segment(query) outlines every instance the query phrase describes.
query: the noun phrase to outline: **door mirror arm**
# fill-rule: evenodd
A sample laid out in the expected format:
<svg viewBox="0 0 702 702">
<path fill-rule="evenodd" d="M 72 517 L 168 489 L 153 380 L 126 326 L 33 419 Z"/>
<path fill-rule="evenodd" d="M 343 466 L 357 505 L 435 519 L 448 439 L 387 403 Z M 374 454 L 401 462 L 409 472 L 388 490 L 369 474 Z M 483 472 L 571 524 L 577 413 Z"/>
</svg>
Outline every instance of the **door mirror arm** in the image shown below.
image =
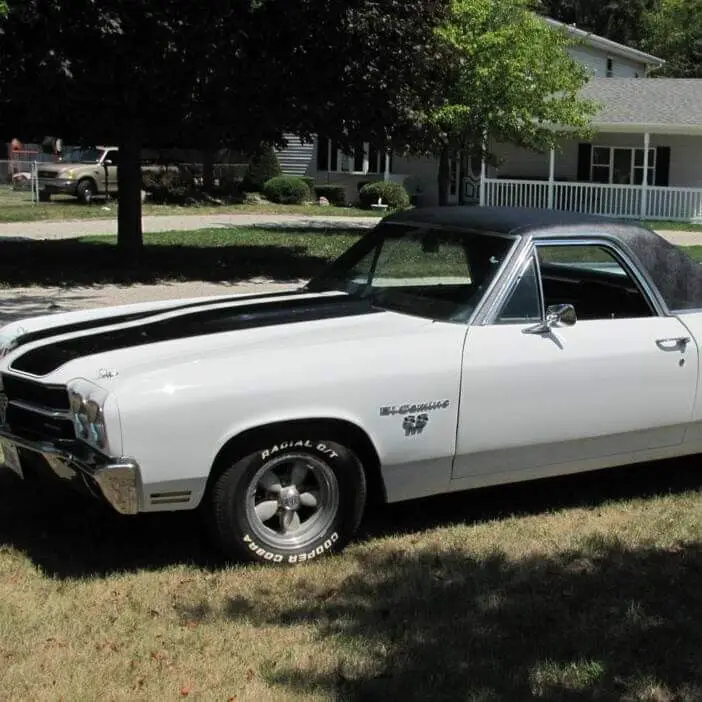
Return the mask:
<svg viewBox="0 0 702 702">
<path fill-rule="evenodd" d="M 540 322 L 523 330 L 523 333 L 542 335 L 550 333 L 553 328 L 573 326 L 577 320 L 577 316 L 573 305 L 569 304 L 550 305 L 546 310 L 545 319 Z"/>
</svg>

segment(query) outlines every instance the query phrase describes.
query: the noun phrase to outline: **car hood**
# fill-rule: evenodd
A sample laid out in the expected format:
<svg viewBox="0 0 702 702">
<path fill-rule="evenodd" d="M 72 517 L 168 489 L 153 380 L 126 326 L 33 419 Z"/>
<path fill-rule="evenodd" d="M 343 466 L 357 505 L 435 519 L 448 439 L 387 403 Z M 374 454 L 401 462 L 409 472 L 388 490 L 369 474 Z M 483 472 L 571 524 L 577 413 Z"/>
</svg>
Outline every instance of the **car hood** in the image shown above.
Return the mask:
<svg viewBox="0 0 702 702">
<path fill-rule="evenodd" d="M 305 293 L 298 290 L 280 293 L 186 301 L 164 309 L 164 305 L 114 308 L 107 315 L 65 316 L 63 320 L 32 325 L 30 319 L 20 334 L 4 342 L 8 354 L 0 366 L 27 377 L 34 377 L 48 383 L 64 383 L 73 378 L 80 377 L 105 384 L 118 384 L 138 375 L 188 363 L 197 363 L 235 353 L 255 354 L 257 358 L 269 348 L 279 353 L 281 346 L 292 351 L 306 346 L 396 334 L 432 324 L 429 320 L 386 311 L 372 306 L 370 302 L 341 293 Z"/>
</svg>

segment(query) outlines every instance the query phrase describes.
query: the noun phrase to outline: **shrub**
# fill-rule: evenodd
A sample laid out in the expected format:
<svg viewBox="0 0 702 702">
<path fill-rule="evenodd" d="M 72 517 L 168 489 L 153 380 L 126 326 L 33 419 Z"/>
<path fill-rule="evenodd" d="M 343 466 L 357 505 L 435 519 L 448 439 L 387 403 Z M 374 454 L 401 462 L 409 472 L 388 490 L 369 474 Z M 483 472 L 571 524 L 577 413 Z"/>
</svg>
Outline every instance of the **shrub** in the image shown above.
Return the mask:
<svg viewBox="0 0 702 702">
<path fill-rule="evenodd" d="M 266 182 L 271 179 L 281 175 L 281 169 L 275 152 L 271 146 L 264 144 L 257 149 L 252 156 L 249 162 L 247 170 L 242 183 L 242 189 L 247 192 L 261 192 Z"/>
<path fill-rule="evenodd" d="M 271 202 L 283 204 L 302 204 L 309 198 L 310 194 L 308 186 L 302 178 L 294 176 L 277 176 L 267 181 L 264 186 L 263 193 Z"/>
<path fill-rule="evenodd" d="M 315 179 L 312 177 L 301 177 L 301 179 L 305 182 L 308 187 L 310 195 L 310 197 L 312 197 L 315 191 L 314 192 L 315 183 Z"/>
<path fill-rule="evenodd" d="M 154 168 L 142 172 L 142 189 L 151 194 L 151 200 L 157 204 L 181 204 L 192 197 L 194 186 L 194 178 L 191 172 L 177 166 Z"/>
<path fill-rule="evenodd" d="M 398 183 L 380 181 L 365 185 L 359 192 L 361 206 L 366 209 L 370 209 L 372 204 L 377 203 L 380 197 L 383 203 L 388 205 L 389 209 L 401 209 L 409 207 L 410 203 L 409 195 L 403 186 Z"/>
<path fill-rule="evenodd" d="M 325 197 L 331 205 L 338 206 L 344 206 L 346 203 L 346 191 L 343 185 L 323 185 L 321 186 L 315 186 L 314 193 L 316 198 Z"/>
</svg>

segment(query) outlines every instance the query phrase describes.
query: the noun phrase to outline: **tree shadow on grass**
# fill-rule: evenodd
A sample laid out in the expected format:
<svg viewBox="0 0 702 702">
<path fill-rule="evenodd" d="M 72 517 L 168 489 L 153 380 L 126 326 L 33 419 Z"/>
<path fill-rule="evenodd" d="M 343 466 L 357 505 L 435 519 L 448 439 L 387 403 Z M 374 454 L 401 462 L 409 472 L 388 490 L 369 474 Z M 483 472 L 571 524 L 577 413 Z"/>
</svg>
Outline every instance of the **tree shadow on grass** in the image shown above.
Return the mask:
<svg viewBox="0 0 702 702">
<path fill-rule="evenodd" d="M 0 242 L 0 286 L 88 286 L 106 284 L 127 285 L 137 283 L 153 284 L 166 281 L 183 281 L 236 282 L 258 277 L 265 277 L 281 282 L 296 281 L 313 277 L 322 269 L 330 257 L 311 253 L 307 246 L 294 244 L 247 245 L 245 241 L 228 245 L 208 246 L 184 245 L 146 245 L 138 263 L 125 263 L 120 260 L 116 247 L 107 241 L 66 239 L 43 241 L 14 241 Z"/>
<path fill-rule="evenodd" d="M 249 621 L 253 626 L 310 627 L 326 651 L 326 660 L 290 663 L 271 660 L 261 671 L 268 684 L 299 694 L 325 693 L 336 700 L 428 700 L 523 701 L 533 699 L 556 701 L 612 700 L 691 701 L 702 699 L 702 629 L 698 624 L 702 605 L 702 546 L 686 542 L 670 549 L 653 548 L 629 549 L 615 540 L 589 538 L 574 549 L 547 556 L 510 559 L 501 550 L 477 559 L 462 552 L 426 550 L 407 552 L 386 549 L 354 553 L 359 569 L 331 590 L 310 580 L 306 588 L 283 600 L 256 589 L 234 601 L 213 603 L 200 616 Z"/>
</svg>

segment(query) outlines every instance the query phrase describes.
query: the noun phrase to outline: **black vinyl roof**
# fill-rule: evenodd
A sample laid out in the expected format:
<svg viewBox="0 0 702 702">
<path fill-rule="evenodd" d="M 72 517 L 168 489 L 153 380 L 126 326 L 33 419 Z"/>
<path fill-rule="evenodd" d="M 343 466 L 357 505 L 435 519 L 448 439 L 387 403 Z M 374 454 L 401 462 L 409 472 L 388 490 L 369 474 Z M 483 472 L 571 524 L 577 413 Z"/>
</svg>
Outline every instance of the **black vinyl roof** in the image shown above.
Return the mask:
<svg viewBox="0 0 702 702">
<path fill-rule="evenodd" d="M 606 233 L 611 231 L 612 226 L 625 227 L 641 230 L 639 226 L 611 218 L 547 209 L 499 207 L 451 206 L 422 208 L 404 211 L 388 217 L 384 221 L 396 223 L 423 223 L 468 228 L 515 235 L 552 236 L 556 233 L 561 236 L 575 235 L 577 227 L 577 235 L 582 237 L 582 229 L 587 228 L 590 232 Z"/>
<path fill-rule="evenodd" d="M 456 206 L 419 208 L 392 215 L 382 220 L 387 223 L 443 226 L 540 239 L 547 238 L 581 238 L 589 236 L 612 239 L 623 248 L 657 289 L 670 311 L 702 309 L 702 266 L 687 255 L 684 250 L 642 225 L 617 219 L 555 210 L 499 207 Z"/>
</svg>

